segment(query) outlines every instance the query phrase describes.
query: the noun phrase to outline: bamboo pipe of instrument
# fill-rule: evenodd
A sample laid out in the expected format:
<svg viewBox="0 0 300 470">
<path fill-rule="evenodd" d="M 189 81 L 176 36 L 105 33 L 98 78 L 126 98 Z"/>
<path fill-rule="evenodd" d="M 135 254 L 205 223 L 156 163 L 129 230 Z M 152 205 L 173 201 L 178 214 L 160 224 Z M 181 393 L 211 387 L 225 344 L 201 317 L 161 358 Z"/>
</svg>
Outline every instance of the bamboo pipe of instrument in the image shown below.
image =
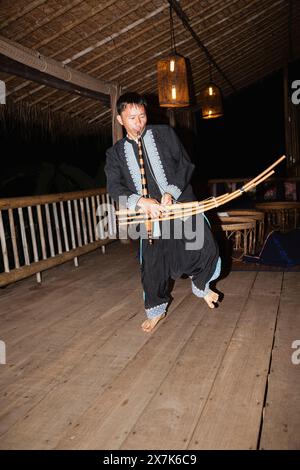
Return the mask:
<svg viewBox="0 0 300 470">
<path fill-rule="evenodd" d="M 262 177 L 258 180 L 254 182 L 253 181 L 253 180 L 248 183 L 247 188 L 244 187 L 237 190 L 229 195 L 229 198 L 225 201 L 227 202 L 239 196 L 244 192 L 246 192 L 255 187 L 266 179 L 270 177 L 271 175 L 275 173 L 273 169 L 272 171 L 271 171 Z"/>
<path fill-rule="evenodd" d="M 171 214 L 166 213 L 166 216 L 162 216 L 158 218 L 152 218 L 151 221 L 153 222 L 158 221 L 162 221 L 171 220 L 182 217 L 190 217 L 191 215 L 195 215 L 209 210 L 216 207 L 215 204 L 210 203 L 205 205 L 200 203 L 199 202 L 197 206 L 195 203 L 194 207 L 184 208 L 180 209 L 180 204 L 177 205 L 178 212 Z M 273 170 L 249 186 L 248 187 L 247 191 L 256 186 L 268 178 L 273 174 L 274 174 L 274 170 Z M 118 224 L 120 225 L 129 225 L 141 222 L 143 223 L 143 220 L 136 220 L 138 216 L 134 217 L 128 217 L 127 221 L 123 222 L 123 221 Z M 233 193 L 229 194 L 226 199 L 222 204 L 226 203 L 240 196 L 243 192 L 238 190 Z M 128 219 L 135 219 L 129 221 Z"/>
<path fill-rule="evenodd" d="M 174 219 L 190 217 L 190 216 L 205 212 L 207 209 L 204 208 L 200 206 L 198 206 L 193 208 L 183 209 L 180 214 L 180 212 L 175 213 L 177 214 L 172 213 L 168 215 L 168 214 L 163 215 L 162 217 L 150 219 L 153 221 L 151 222 L 161 221 L 174 220 Z M 129 225 L 139 223 L 143 223 L 143 220 L 134 220 L 130 221 L 120 222 L 119 225 Z"/>
<path fill-rule="evenodd" d="M 183 210 L 197 207 L 202 206 L 206 207 L 206 204 L 209 208 L 213 207 L 217 207 L 222 204 L 226 202 L 224 199 L 230 195 L 227 192 L 226 196 L 224 195 L 219 199 L 215 198 L 201 202 L 197 201 L 194 201 L 190 203 L 182 203 L 171 205 L 166 206 L 166 210 L 165 214 L 170 215 L 170 213 L 175 213 L 173 214 L 179 213 L 179 218 Z M 125 214 L 118 217 L 120 222 L 125 220 L 130 219 L 138 220 L 145 219 L 145 213 L 141 212 L 134 212 L 130 215 Z M 160 217 L 164 218 L 164 214 Z M 117 214 L 118 215 L 118 211 Z"/>
<path fill-rule="evenodd" d="M 158 218 L 151 218 L 152 222 L 156 221 L 160 221 L 171 220 L 182 217 L 189 217 L 189 216 L 204 212 L 216 207 L 215 204 L 210 203 L 205 205 L 198 202 L 198 205 L 194 205 L 194 207 L 188 208 L 184 208 L 180 209 L 180 205 L 177 205 L 178 212 L 174 213 L 166 213 L 165 217 L 164 215 Z M 136 223 L 140 223 L 138 222 L 144 223 L 144 220 L 138 220 L 141 218 L 145 218 L 145 216 L 138 216 L 134 217 L 132 216 L 119 223 L 119 225 L 130 225 Z M 222 203 L 226 203 L 240 196 L 243 193 L 239 190 L 238 190 L 226 197 L 226 200 Z M 275 172 L 273 170 L 255 183 L 248 187 L 248 190 L 255 186 L 259 184 Z M 128 220 L 129 219 L 135 219 L 133 220 Z"/>
<path fill-rule="evenodd" d="M 248 187 L 249 184 L 254 183 L 263 176 L 267 173 L 268 173 L 276 166 L 282 161 L 287 158 L 285 157 L 287 156 L 283 155 L 278 159 L 271 165 L 268 168 L 244 185 L 244 188 Z"/>
<path fill-rule="evenodd" d="M 151 221 L 158 220 L 169 220 L 165 218 L 168 216 L 175 215 L 179 218 L 180 217 L 185 217 L 184 211 L 190 208 L 194 208 L 203 207 L 202 212 L 218 206 L 226 202 L 225 198 L 229 196 L 229 195 L 223 195 L 217 202 L 217 197 L 209 201 L 208 200 L 203 203 L 196 201 L 189 203 L 178 204 L 170 206 L 167 206 L 167 211 L 161 215 L 159 219 L 155 219 L 151 218 Z M 127 224 L 122 222 L 126 221 L 133 223 L 137 223 L 141 222 L 145 224 L 146 216 L 144 213 L 139 213 L 139 215 L 124 216 L 119 216 L 119 225 L 125 225 Z M 172 207 L 174 208 L 172 211 Z"/>
<path fill-rule="evenodd" d="M 227 195 L 239 194 L 241 190 L 245 192 L 252 188 L 256 181 L 259 181 L 261 177 L 262 177 L 276 166 L 287 157 L 284 154 L 265 170 L 247 183 L 240 189 L 237 190 L 232 193 L 226 193 L 222 195 L 215 198 L 209 198 L 201 202 L 196 201 L 185 203 L 180 203 L 186 207 L 195 205 L 196 204 L 204 204 L 212 200 L 218 202 L 222 199 L 227 197 Z M 119 216 L 122 215 L 136 214 L 139 213 L 144 214 L 140 211 L 134 211 L 126 209 L 124 210 L 120 210 L 115 213 Z M 177 203 L 169 206 L 167 207 L 171 209 L 178 207 Z"/>
<path fill-rule="evenodd" d="M 273 174 L 269 171 L 287 157 L 283 155 L 265 170 L 247 183 L 240 189 L 238 189 L 232 193 L 226 193 L 222 195 L 215 198 L 209 198 L 199 202 L 195 201 L 183 203 L 180 204 L 181 207 L 188 207 L 203 204 L 201 205 L 209 204 L 213 201 L 216 207 L 222 203 L 224 204 L 229 201 L 226 199 L 229 194 L 231 201 L 233 196 L 240 195 L 240 193 L 249 191 L 251 188 L 257 185 L 254 183 L 260 184 L 260 179 L 267 173 L 268 175 Z M 130 211 L 127 209 L 123 210 L 117 211 L 117 216 L 123 215 L 136 214 L 138 213 L 143 214 L 142 212 Z M 173 204 L 167 207 L 171 210 L 178 209 L 178 204 Z M 142 214 L 141 218 L 145 217 Z"/>
<path fill-rule="evenodd" d="M 262 182 L 273 174 L 274 174 L 274 170 L 273 170 L 268 173 L 259 179 L 255 178 L 256 181 L 252 180 L 247 184 L 247 187 L 245 186 L 231 193 L 222 201 L 220 205 L 224 204 L 242 195 L 243 193 L 248 191 Z M 213 209 L 213 206 L 209 207 Z"/>
<path fill-rule="evenodd" d="M 207 199 L 202 202 L 196 202 L 184 203 L 180 204 L 180 209 L 177 204 L 168 206 L 169 210 L 179 210 L 180 214 L 176 216 L 178 217 L 182 216 L 181 214 L 182 208 L 193 207 L 202 205 L 205 209 L 203 210 L 209 210 L 214 207 L 218 207 L 220 205 L 230 201 L 237 197 L 244 192 L 249 191 L 253 187 L 259 184 L 275 172 L 274 171 L 270 172 L 269 170 L 273 168 L 286 158 L 284 155 L 271 165 L 265 170 L 253 179 L 244 185 L 243 188 L 237 190 L 232 193 L 227 193 L 223 195 L 216 198 L 211 198 Z M 126 214 L 128 218 L 129 213 L 137 214 L 133 211 L 123 210 L 117 212 L 117 215 L 121 215 Z M 143 212 L 141 216 L 133 215 L 131 219 L 144 218 Z M 169 220 L 164 217 L 156 220 Z M 146 224 L 150 223 L 148 220 Z M 157 219 L 151 219 L 152 221 Z M 169 214 L 169 211 L 166 213 Z"/>
<path fill-rule="evenodd" d="M 274 170 L 271 171 L 260 179 L 254 183 L 251 184 L 246 190 L 241 188 L 232 193 L 227 197 L 225 201 L 222 202 L 222 204 L 224 204 L 242 195 L 243 193 L 248 191 L 254 187 L 261 183 L 266 179 L 269 178 L 273 173 L 274 175 Z M 205 211 L 214 208 L 214 205 L 211 205 L 208 209 L 206 206 Z"/>
<path fill-rule="evenodd" d="M 194 201 L 183 203 L 179 203 L 166 206 L 171 210 L 174 209 L 178 209 L 180 205 L 180 207 L 186 207 L 209 203 L 213 201 L 217 202 L 216 203 L 220 201 L 232 193 L 226 193 L 217 197 L 211 197 L 203 201 Z M 141 211 L 138 211 L 126 209 L 121 209 L 123 210 L 116 211 L 116 215 L 121 216 L 123 215 L 130 216 L 130 214 L 145 214 Z"/>
<path fill-rule="evenodd" d="M 155 218 L 151 219 L 152 222 L 161 221 L 171 220 L 180 218 L 181 217 L 190 217 L 191 215 L 195 215 L 199 213 L 205 211 L 201 211 L 200 207 L 194 207 L 196 208 L 192 208 L 183 210 L 181 214 L 172 214 L 168 216 L 167 217 L 167 213 L 164 217 L 159 218 Z M 132 221 L 128 221 L 120 222 L 119 225 L 129 225 L 139 223 L 144 223 L 142 219 L 138 221 L 134 220 Z"/>
</svg>

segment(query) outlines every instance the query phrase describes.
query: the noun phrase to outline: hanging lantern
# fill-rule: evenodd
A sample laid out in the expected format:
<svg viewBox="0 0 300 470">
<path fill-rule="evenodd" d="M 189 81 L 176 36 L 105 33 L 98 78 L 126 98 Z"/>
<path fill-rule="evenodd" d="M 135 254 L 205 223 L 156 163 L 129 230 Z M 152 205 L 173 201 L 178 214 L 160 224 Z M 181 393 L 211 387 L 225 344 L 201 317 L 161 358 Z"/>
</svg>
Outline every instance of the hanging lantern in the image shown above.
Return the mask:
<svg viewBox="0 0 300 470">
<path fill-rule="evenodd" d="M 202 90 L 201 96 L 202 118 L 205 119 L 210 119 L 220 117 L 223 115 L 222 95 L 220 89 L 216 85 L 211 82 Z"/>
<path fill-rule="evenodd" d="M 171 45 L 171 54 L 166 58 L 158 61 L 157 66 L 158 91 L 159 95 L 159 102 L 161 107 L 167 107 L 171 108 L 176 107 L 183 107 L 189 105 L 189 96 L 187 74 L 185 58 L 177 54 L 175 40 L 175 36 L 172 12 L 172 6 L 170 2 L 170 23 Z"/>
<path fill-rule="evenodd" d="M 189 105 L 189 96 L 186 63 L 184 57 L 177 54 L 171 54 L 168 58 L 160 60 L 157 64 L 157 73 L 158 83 L 159 101 L 161 107 L 183 107 Z"/>
</svg>

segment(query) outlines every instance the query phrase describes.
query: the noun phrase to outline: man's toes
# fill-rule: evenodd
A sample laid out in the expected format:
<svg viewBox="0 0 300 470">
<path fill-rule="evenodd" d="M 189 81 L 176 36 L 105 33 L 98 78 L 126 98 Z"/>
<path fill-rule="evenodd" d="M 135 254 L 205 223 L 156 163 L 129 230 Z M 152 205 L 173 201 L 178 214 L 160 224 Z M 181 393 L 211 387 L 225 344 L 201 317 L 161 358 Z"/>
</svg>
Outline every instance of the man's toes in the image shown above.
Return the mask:
<svg viewBox="0 0 300 470">
<path fill-rule="evenodd" d="M 163 318 L 164 318 L 165 314 L 163 314 L 159 316 L 152 319 L 145 320 L 142 324 L 142 327 L 143 331 L 148 332 L 152 331 L 158 322 Z"/>
<path fill-rule="evenodd" d="M 141 326 L 142 326 L 143 331 L 149 331 L 150 325 L 150 324 L 149 320 L 145 320 L 142 324 Z"/>
<path fill-rule="evenodd" d="M 219 297 L 218 293 L 215 292 L 210 290 L 206 297 L 208 297 L 206 298 L 213 302 L 217 302 L 219 298 Z"/>
<path fill-rule="evenodd" d="M 204 298 L 205 301 L 210 308 L 215 308 L 214 302 L 216 302 L 216 301 L 213 296 L 213 292 L 211 290 Z"/>
<path fill-rule="evenodd" d="M 147 320 L 143 322 L 142 327 L 143 331 L 148 332 L 150 332 L 154 327 L 156 323 L 156 322 L 153 321 L 153 319 L 149 320 Z"/>
</svg>

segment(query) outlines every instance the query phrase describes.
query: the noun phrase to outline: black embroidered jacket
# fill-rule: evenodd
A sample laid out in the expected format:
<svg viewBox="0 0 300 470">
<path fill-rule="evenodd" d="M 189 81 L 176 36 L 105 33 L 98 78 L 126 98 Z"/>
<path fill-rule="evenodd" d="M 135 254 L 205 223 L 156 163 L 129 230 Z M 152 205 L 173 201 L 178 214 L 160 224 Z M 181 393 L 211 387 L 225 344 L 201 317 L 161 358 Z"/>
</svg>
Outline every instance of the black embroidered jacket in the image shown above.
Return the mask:
<svg viewBox="0 0 300 470">
<path fill-rule="evenodd" d="M 164 193 L 170 193 L 176 201 L 184 202 L 195 200 L 195 196 L 189 183 L 194 169 L 194 166 L 180 141 L 172 128 L 165 125 L 147 125 L 142 135 L 144 160 L 149 196 L 159 201 Z M 126 196 L 126 204 L 128 208 L 133 210 L 136 206 L 138 200 L 141 196 L 142 192 L 140 171 L 138 161 L 138 147 L 135 141 L 125 137 L 117 142 L 114 146 L 107 150 L 107 156 L 105 170 L 107 181 L 107 190 L 114 200 L 118 202 L 120 196 Z"/>
</svg>

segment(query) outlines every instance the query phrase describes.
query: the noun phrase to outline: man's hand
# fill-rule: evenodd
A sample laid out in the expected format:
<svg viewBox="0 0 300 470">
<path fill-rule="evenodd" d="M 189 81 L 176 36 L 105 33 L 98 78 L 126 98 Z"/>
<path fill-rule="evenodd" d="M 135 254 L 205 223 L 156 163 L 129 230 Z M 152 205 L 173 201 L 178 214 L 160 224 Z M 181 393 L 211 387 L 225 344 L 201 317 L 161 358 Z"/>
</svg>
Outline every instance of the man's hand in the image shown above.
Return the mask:
<svg viewBox="0 0 300 470">
<path fill-rule="evenodd" d="M 161 213 L 166 212 L 166 208 L 159 204 L 157 200 L 151 198 L 147 198 L 141 197 L 138 201 L 137 206 L 145 213 L 149 216 L 153 218 L 155 218 L 159 217 Z"/>
<path fill-rule="evenodd" d="M 161 200 L 161 204 L 165 206 L 171 205 L 173 203 L 173 199 L 171 195 L 172 194 L 167 193 L 163 193 L 165 194 L 163 195 Z"/>
</svg>

